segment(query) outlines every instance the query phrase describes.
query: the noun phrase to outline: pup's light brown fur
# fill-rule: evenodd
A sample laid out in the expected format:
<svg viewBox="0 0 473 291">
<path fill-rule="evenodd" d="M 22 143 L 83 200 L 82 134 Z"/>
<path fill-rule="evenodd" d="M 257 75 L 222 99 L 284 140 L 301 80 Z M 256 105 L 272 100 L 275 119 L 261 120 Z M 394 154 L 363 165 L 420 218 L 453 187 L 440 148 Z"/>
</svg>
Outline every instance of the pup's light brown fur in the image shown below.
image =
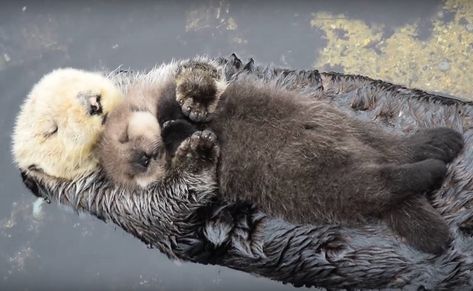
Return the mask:
<svg viewBox="0 0 473 291">
<path fill-rule="evenodd" d="M 209 92 L 202 92 L 203 87 L 195 86 L 186 86 L 187 97 L 204 95 L 209 93 L 213 98 L 222 94 L 227 84 L 219 78 L 219 74 L 217 70 L 211 72 L 211 76 L 204 74 L 195 74 L 196 71 L 208 72 L 216 66 L 211 60 L 205 62 L 191 63 L 191 71 L 188 70 L 186 62 L 165 64 L 151 72 L 149 76 L 127 87 L 127 98 L 120 106 L 109 115 L 105 131 L 98 148 L 98 153 L 103 167 L 109 178 L 118 184 L 131 187 L 139 186 L 144 187 L 164 177 L 173 155 L 169 150 L 169 146 L 175 148 L 186 138 L 192 134 L 195 130 L 180 123 L 171 126 L 178 129 L 179 133 L 168 139 L 167 151 L 161 136 L 163 122 L 186 117 L 182 113 L 176 101 L 176 83 L 182 85 L 179 81 L 191 80 L 196 83 L 203 81 L 202 78 L 212 82 L 216 79 L 216 89 Z M 188 98 L 185 106 L 194 108 L 194 114 L 199 107 L 203 113 L 208 110 L 215 110 L 216 102 L 210 104 L 192 103 L 192 99 Z M 195 114 L 196 119 L 204 120 L 207 116 Z M 193 67 L 195 63 L 199 68 Z"/>
</svg>

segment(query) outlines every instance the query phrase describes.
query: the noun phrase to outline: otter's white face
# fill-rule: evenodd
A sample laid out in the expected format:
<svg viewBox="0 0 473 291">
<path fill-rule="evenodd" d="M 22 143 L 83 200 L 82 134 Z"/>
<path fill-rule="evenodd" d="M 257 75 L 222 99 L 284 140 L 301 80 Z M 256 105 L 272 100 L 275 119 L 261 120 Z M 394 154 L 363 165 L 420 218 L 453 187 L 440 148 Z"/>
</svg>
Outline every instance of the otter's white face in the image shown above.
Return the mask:
<svg viewBox="0 0 473 291">
<path fill-rule="evenodd" d="M 116 183 L 126 186 L 146 188 L 151 183 L 159 180 L 164 176 L 166 163 L 166 159 L 165 148 L 161 138 L 161 132 L 158 120 L 154 115 L 149 112 L 143 111 L 120 112 L 123 110 L 119 110 L 111 113 L 107 121 L 103 138 L 98 151 L 101 158 L 101 163 L 107 175 Z"/>
<path fill-rule="evenodd" d="M 96 169 L 98 160 L 94 152 L 95 147 L 104 128 L 104 121 L 110 111 L 123 101 L 124 97 L 118 88 L 109 80 L 100 74 L 73 69 L 58 69 L 45 76 L 35 85 L 23 104 L 15 126 L 13 138 L 13 152 L 15 160 L 20 168 L 24 170 L 39 170 L 51 176 L 67 179 L 72 179 Z"/>
</svg>

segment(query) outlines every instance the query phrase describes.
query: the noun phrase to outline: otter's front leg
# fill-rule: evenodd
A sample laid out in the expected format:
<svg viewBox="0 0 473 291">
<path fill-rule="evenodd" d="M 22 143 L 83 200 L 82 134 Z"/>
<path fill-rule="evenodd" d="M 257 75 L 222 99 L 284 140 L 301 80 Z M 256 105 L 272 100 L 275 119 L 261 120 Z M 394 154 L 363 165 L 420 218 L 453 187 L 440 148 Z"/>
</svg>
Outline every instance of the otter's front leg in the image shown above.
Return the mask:
<svg viewBox="0 0 473 291">
<path fill-rule="evenodd" d="M 348 205 L 352 207 L 355 205 L 360 212 L 366 215 L 373 215 L 378 216 L 391 210 L 407 199 L 413 197 L 420 196 L 435 189 L 440 186 L 446 172 L 446 166 L 443 161 L 430 159 L 414 163 L 399 165 L 395 164 L 377 165 L 372 165 L 362 166 L 352 171 L 344 177 L 346 181 L 352 182 L 356 187 L 347 188 Z M 374 182 L 375 183 L 360 183 L 359 176 Z"/>
<path fill-rule="evenodd" d="M 176 99 L 179 104 L 184 115 L 194 122 L 205 122 L 211 120 L 211 115 L 217 108 L 221 96 L 227 85 L 223 78 L 216 67 L 209 63 L 194 61 L 190 61 L 179 65 L 176 76 Z"/>
</svg>

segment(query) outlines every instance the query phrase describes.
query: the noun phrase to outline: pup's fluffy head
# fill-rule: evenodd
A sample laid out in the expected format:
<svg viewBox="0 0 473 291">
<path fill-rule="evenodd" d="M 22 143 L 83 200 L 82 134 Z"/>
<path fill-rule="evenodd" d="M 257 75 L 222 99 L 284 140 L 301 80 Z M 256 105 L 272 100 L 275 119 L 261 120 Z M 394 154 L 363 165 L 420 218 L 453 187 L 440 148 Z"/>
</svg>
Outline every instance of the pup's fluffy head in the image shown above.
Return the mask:
<svg viewBox="0 0 473 291">
<path fill-rule="evenodd" d="M 117 184 L 132 188 L 139 187 L 145 188 L 152 183 L 163 179 L 167 173 L 173 155 L 177 147 L 196 130 L 193 125 L 186 121 L 176 100 L 174 78 L 160 78 L 159 80 L 155 79 L 151 82 L 139 83 L 128 89 L 126 100 L 110 113 L 105 124 L 105 129 L 97 149 L 97 153 L 100 159 L 100 163 L 108 177 Z"/>
<path fill-rule="evenodd" d="M 108 177 L 112 179 L 115 183 L 130 187 L 140 186 L 145 187 L 152 182 L 160 179 L 163 175 L 165 171 L 166 158 L 164 145 L 161 139 L 161 130 L 158 122 L 156 118 L 152 113 L 145 111 L 135 111 L 129 110 L 129 107 L 121 105 L 115 111 L 110 114 L 103 137 L 98 148 L 98 153 L 103 167 Z"/>
<path fill-rule="evenodd" d="M 113 82 L 99 73 L 89 72 L 68 68 L 56 70 L 46 75 L 35 85 L 22 106 L 15 125 L 13 137 L 13 156 L 20 169 L 42 171 L 46 174 L 60 178 L 69 179 L 88 173 L 96 169 L 98 160 L 94 152 L 95 147 L 103 131 L 105 119 L 110 111 L 123 101 L 123 95 Z"/>
</svg>

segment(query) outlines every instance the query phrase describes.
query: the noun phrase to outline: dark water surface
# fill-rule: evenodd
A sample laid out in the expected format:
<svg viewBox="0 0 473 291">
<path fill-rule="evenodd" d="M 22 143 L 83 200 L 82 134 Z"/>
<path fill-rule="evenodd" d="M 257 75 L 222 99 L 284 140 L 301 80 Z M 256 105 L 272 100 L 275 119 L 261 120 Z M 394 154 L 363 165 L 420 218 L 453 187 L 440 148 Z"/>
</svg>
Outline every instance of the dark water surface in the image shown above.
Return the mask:
<svg viewBox="0 0 473 291">
<path fill-rule="evenodd" d="M 0 124 L 1 128 L 0 161 L 0 290 L 180 290 L 290 290 L 294 287 L 225 268 L 173 262 L 122 231 L 86 215 L 78 216 L 70 210 L 54 205 L 41 204 L 25 189 L 11 159 L 10 138 L 15 116 L 23 99 L 36 81 L 44 74 L 55 68 L 69 66 L 87 69 L 113 69 L 119 66 L 136 69 L 148 69 L 158 63 L 199 54 L 221 56 L 236 52 L 243 58 L 254 57 L 257 61 L 296 68 L 311 68 L 318 64 L 324 64 L 322 50 L 330 45 L 330 37 L 324 29 L 310 23 L 316 17 L 320 22 L 325 12 L 330 22 L 341 16 L 361 21 L 371 27 L 382 27 L 382 39 L 387 39 L 403 26 L 416 23 L 419 33 L 419 41 L 429 40 L 434 32 L 430 20 L 444 10 L 444 2 L 434 1 L 176 1 L 10 1 L 0 1 Z M 440 16 L 447 22 L 453 21 L 454 17 L 446 12 Z M 326 66 L 341 70 L 347 69 L 327 61 Z M 343 40 L 348 37 L 342 29 L 338 37 Z M 442 68 L 448 70 L 449 64 L 442 63 Z"/>
</svg>

